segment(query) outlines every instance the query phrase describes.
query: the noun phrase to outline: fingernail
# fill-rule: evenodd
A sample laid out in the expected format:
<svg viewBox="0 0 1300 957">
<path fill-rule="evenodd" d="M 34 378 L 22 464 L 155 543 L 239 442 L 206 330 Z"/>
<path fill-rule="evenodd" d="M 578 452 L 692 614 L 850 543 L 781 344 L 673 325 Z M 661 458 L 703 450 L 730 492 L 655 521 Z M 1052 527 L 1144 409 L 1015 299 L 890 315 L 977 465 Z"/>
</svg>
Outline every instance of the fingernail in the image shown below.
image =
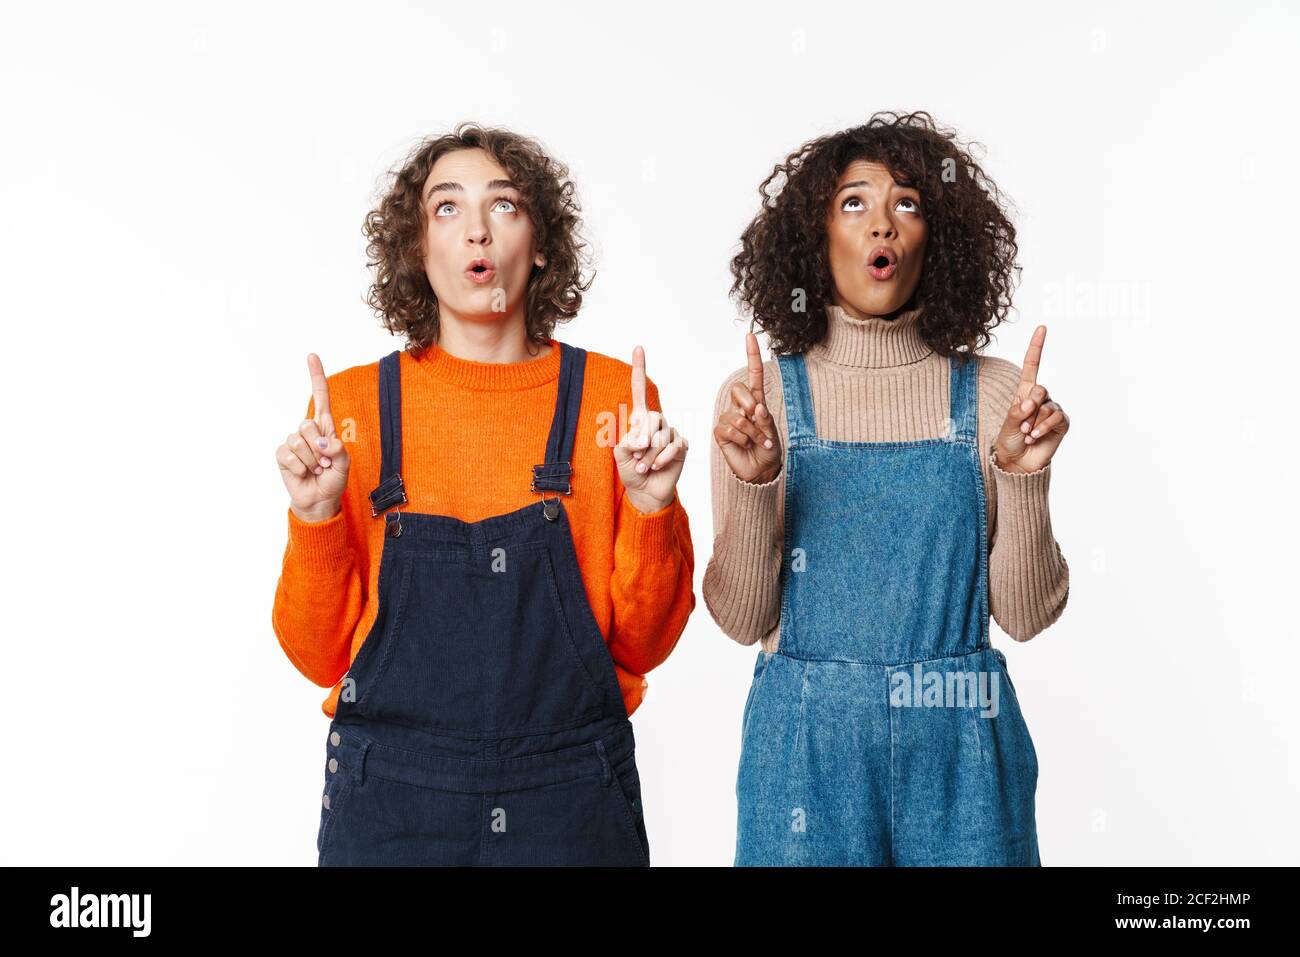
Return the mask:
<svg viewBox="0 0 1300 957">
<path fill-rule="evenodd" d="M 317 441 L 318 448 L 325 449 L 328 445 L 328 441 L 325 437 L 320 437 Z"/>
<path fill-rule="evenodd" d="M 321 465 L 325 467 L 329 467 L 331 463 L 330 457 L 323 456 L 320 461 Z"/>
<path fill-rule="evenodd" d="M 1022 402 L 1021 407 L 1023 411 L 1028 411 L 1033 408 L 1033 404 L 1031 400 L 1027 399 Z"/>
<path fill-rule="evenodd" d="M 773 444 L 771 440 L 765 440 L 764 444 L 766 448 L 772 448 Z"/>
<path fill-rule="evenodd" d="M 1041 430 L 1036 429 L 1031 432 L 1031 436 L 1035 438 L 1039 437 Z"/>
<path fill-rule="evenodd" d="M 1025 440 L 1027 444 L 1032 444 L 1034 440 L 1032 436 L 1028 437 L 1027 436 Z"/>
<path fill-rule="evenodd" d="M 314 474 L 320 475 L 324 470 L 319 466 L 318 466 L 314 468 Z"/>
</svg>

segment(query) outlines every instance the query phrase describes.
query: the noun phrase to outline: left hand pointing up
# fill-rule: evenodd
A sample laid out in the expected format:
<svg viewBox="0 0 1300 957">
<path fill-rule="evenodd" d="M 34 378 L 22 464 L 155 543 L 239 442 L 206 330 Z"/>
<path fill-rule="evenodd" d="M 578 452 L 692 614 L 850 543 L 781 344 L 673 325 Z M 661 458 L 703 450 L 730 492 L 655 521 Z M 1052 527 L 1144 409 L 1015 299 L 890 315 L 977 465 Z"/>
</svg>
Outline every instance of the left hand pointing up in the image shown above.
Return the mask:
<svg viewBox="0 0 1300 957">
<path fill-rule="evenodd" d="M 613 450 L 620 478 L 630 502 L 641 512 L 646 514 L 660 510 L 672 502 L 688 448 L 687 440 L 667 424 L 664 414 L 647 409 L 644 349 L 639 345 L 634 349 L 631 380 L 633 405 L 627 431 Z"/>
<path fill-rule="evenodd" d="M 1049 398 L 1047 389 L 1036 382 L 1043 344 L 1046 336 L 1046 326 L 1040 325 L 1035 330 L 1027 351 L 1020 381 L 1009 412 L 995 443 L 995 462 L 1003 471 L 1023 474 L 1037 471 L 1049 463 L 1069 428 L 1069 418 L 1059 404 Z"/>
</svg>

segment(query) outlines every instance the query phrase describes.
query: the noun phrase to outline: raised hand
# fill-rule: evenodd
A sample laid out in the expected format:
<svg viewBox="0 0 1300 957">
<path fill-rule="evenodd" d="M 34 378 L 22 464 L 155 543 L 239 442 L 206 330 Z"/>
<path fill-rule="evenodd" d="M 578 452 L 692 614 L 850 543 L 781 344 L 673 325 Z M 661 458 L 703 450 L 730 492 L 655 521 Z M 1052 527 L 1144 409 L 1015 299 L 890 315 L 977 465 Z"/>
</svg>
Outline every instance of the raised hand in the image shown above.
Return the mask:
<svg viewBox="0 0 1300 957">
<path fill-rule="evenodd" d="M 746 344 L 748 373 L 744 383 L 738 382 L 733 385 L 731 395 L 734 407 L 720 416 L 713 431 L 714 438 L 731 470 L 739 478 L 750 483 L 765 484 L 773 480 L 781 471 L 783 460 L 781 441 L 775 422 L 764 400 L 763 364 L 756 335 L 747 333 Z"/>
<path fill-rule="evenodd" d="M 341 439 L 336 434 L 330 408 L 328 385 L 320 359 L 313 353 L 308 355 L 308 366 L 313 390 L 314 418 L 305 420 L 275 451 L 282 478 L 289 493 L 293 512 L 304 522 L 321 522 L 337 514 L 347 481 L 350 459 Z"/>
<path fill-rule="evenodd" d="M 646 514 L 660 510 L 672 502 L 688 448 L 688 440 L 668 425 L 664 414 L 647 409 L 644 348 L 638 346 L 634 349 L 631 375 L 632 407 L 628 430 L 613 450 L 620 477 L 628 498 L 638 511 Z"/>
<path fill-rule="evenodd" d="M 1036 383 L 1047 326 L 1041 325 L 1036 328 L 1028 348 L 1022 370 L 1022 376 L 1010 409 L 995 444 L 995 456 L 998 467 L 1008 472 L 1027 473 L 1039 470 L 1051 460 L 1069 428 L 1069 418 L 1058 403 L 1050 399 L 1046 387 Z"/>
</svg>

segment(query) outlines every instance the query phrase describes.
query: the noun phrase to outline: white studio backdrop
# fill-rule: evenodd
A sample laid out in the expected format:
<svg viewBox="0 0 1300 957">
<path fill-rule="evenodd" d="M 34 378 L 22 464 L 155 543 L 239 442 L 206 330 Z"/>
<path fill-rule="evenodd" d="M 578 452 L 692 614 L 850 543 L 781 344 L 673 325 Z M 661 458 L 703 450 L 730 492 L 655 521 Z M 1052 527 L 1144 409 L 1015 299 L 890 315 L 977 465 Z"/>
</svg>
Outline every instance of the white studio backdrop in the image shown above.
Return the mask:
<svg viewBox="0 0 1300 957">
<path fill-rule="evenodd" d="M 1294 705 L 1298 652 L 1293 333 L 1298 135 L 1291 104 L 1300 9 L 1289 3 L 910 4 L 881 17 L 857 3 L 493 4 L 491 13 L 437 4 L 9 4 L 0 13 L 3 310 L 5 443 L 5 785 L 0 790 L 0 864 L 314 864 L 326 727 L 322 690 L 301 677 L 277 645 L 269 615 L 285 543 L 287 499 L 272 454 L 307 407 L 306 353 L 316 351 L 330 374 L 398 348 L 361 300 L 368 280 L 360 225 L 383 174 L 417 140 L 467 119 L 535 135 L 573 170 L 598 270 L 582 314 L 557 337 L 628 361 L 641 343 L 668 416 L 692 444 L 679 491 L 694 531 L 697 609 L 634 719 L 654 864 L 730 865 L 741 716 L 756 652 L 718 630 L 698 593 L 712 545 L 708 473 L 712 402 L 723 377 L 744 364 L 744 325 L 728 297 L 728 263 L 771 166 L 809 137 L 865 122 L 876 109 L 923 109 L 986 147 L 985 167 L 1015 202 L 1023 271 L 1015 315 L 987 351 L 1020 364 L 1035 324 L 1049 326 L 1040 379 L 1071 415 L 1072 427 L 1052 465 L 1051 516 L 1073 578 L 1063 619 L 1023 646 L 998 630 L 1040 758 L 1038 817 L 1043 864 L 1296 864 L 1300 754 Z"/>
</svg>

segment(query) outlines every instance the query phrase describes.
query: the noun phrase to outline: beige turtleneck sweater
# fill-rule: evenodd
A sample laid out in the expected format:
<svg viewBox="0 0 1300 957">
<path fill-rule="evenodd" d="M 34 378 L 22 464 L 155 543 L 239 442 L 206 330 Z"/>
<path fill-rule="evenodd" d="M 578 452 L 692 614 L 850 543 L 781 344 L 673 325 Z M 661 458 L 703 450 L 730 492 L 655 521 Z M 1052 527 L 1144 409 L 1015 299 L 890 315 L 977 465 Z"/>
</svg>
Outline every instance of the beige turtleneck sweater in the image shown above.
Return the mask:
<svg viewBox="0 0 1300 957">
<path fill-rule="evenodd" d="M 916 331 L 917 309 L 889 319 L 858 320 L 831 304 L 827 334 L 804 354 L 819 438 L 836 441 L 912 441 L 942 436 L 949 415 L 949 361 L 932 350 Z M 1008 413 L 1022 370 L 1005 359 L 977 355 L 979 444 L 986 495 L 990 550 L 989 599 L 991 617 L 1016 641 L 1027 641 L 1056 621 L 1067 603 L 1070 571 L 1051 529 L 1048 501 L 1051 465 L 1029 474 L 1006 473 L 991 462 L 991 447 Z M 738 643 L 749 645 L 761 640 L 764 651 L 776 652 L 779 642 L 785 468 L 768 484 L 752 484 L 735 477 L 714 441 L 710 445 L 714 547 L 703 580 L 703 600 L 720 628 Z M 776 359 L 764 362 L 764 398 L 774 417 L 785 449 L 788 445 L 782 382 Z M 716 397 L 714 420 L 733 407 L 729 394 L 733 383 L 746 380 L 746 366 L 727 377 Z"/>
</svg>

